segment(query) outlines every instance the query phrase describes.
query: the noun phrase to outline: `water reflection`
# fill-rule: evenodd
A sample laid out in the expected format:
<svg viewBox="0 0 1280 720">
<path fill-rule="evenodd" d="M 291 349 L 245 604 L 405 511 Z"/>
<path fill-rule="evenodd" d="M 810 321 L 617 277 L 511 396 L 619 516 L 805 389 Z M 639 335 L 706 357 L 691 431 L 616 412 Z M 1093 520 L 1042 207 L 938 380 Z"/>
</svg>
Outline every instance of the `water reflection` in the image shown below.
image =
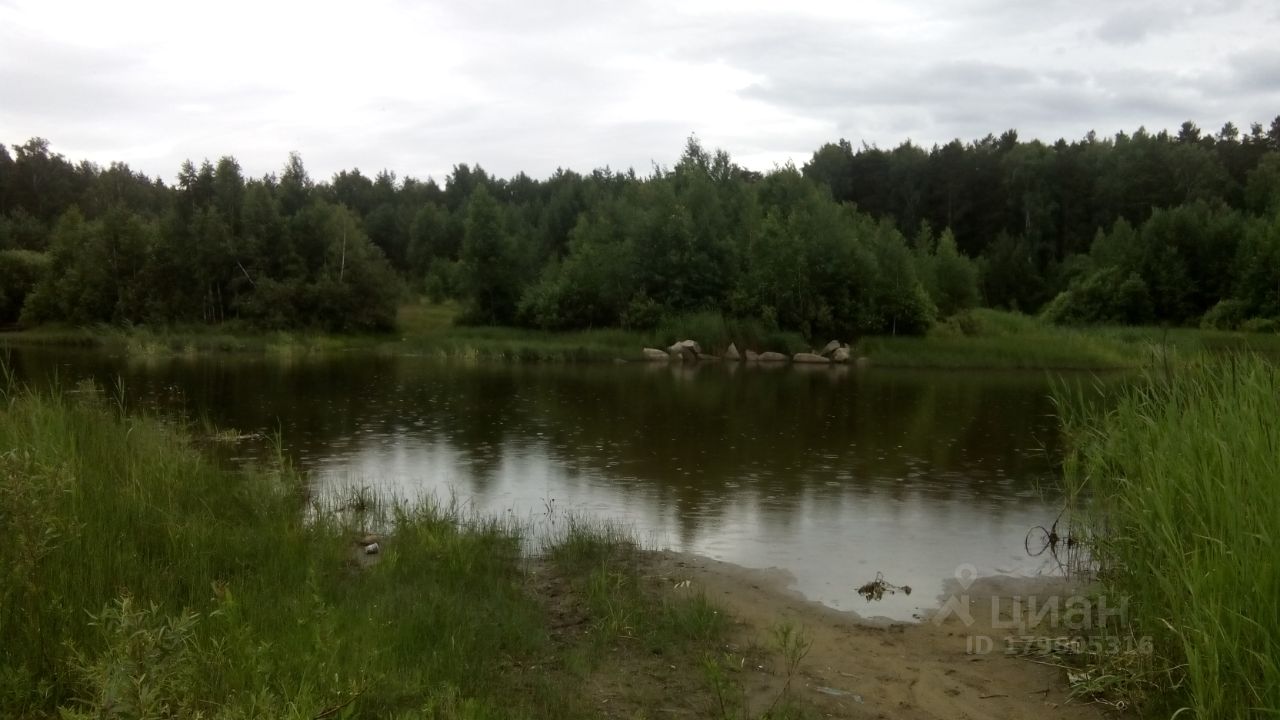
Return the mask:
<svg viewBox="0 0 1280 720">
<path fill-rule="evenodd" d="M 132 402 L 207 417 L 220 426 L 270 435 L 281 431 L 287 451 L 324 488 L 369 485 L 407 497 L 455 497 L 485 512 L 512 512 L 520 517 L 539 515 L 553 500 L 558 512 L 584 512 L 619 520 L 660 544 L 754 567 L 780 566 L 795 575 L 797 590 L 835 607 L 907 619 L 917 607 L 929 607 L 958 564 L 971 563 L 982 572 L 1034 572 L 1044 567 L 1022 550 L 1026 530 L 1057 515 L 1056 500 L 1040 495 L 1052 475 L 1057 439 L 1044 374 L 867 370 L 638 366 L 449 366 L 419 359 L 358 356 L 298 363 L 225 358 L 140 361 L 94 353 L 33 349 L 14 352 L 11 361 L 20 378 L 59 378 L 64 385 L 89 375 L 108 385 L 122 378 Z M 868 605 L 853 591 L 879 571 L 894 584 L 910 584 L 917 592 Z M 239 446 L 235 460 L 255 460 L 267 451 L 262 442 Z"/>
</svg>

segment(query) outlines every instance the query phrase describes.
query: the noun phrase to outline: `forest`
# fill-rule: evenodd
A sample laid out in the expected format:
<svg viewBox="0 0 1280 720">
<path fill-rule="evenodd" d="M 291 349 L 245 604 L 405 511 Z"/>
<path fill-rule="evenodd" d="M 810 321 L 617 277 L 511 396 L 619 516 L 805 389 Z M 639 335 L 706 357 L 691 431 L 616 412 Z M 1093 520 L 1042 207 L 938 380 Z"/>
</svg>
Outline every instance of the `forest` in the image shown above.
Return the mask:
<svg viewBox="0 0 1280 720">
<path fill-rule="evenodd" d="M 1144 130 L 1058 142 L 1020 141 L 1016 131 L 926 148 L 907 141 L 890 150 L 842 141 L 821 146 L 805 164 L 756 173 L 691 137 L 675 167 L 654 166 L 646 175 L 603 168 L 587 174 L 561 169 L 546 179 L 494 177 L 478 166 L 457 164 L 442 183 L 382 172 L 371 177 L 354 168 L 317 181 L 294 152 L 278 174 L 247 178 L 234 157 L 183 163 L 173 184 L 134 171 L 126 164 L 73 163 L 40 137 L 0 150 L 0 326 L 199 325 L 350 332 L 389 330 L 402 300 L 419 295 L 462 303 L 461 322 L 560 330 L 607 327 L 652 328 L 666 317 L 709 310 L 818 338 L 923 333 L 940 320 L 977 305 L 1018 310 L 1064 324 L 1155 324 L 1269 331 L 1280 329 L 1280 122 L 1242 132 L 1230 122 L 1214 135 L 1187 121 L 1176 132 Z"/>
</svg>

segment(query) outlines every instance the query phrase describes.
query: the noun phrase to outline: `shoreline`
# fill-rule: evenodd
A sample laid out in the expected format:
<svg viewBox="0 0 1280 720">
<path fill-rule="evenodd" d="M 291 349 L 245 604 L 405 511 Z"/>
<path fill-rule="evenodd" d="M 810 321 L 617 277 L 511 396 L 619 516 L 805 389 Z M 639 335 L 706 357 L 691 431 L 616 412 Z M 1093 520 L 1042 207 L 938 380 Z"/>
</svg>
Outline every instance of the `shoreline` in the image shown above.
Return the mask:
<svg viewBox="0 0 1280 720">
<path fill-rule="evenodd" d="M 1104 717 L 1100 705 L 1072 698 L 1063 669 L 1046 664 L 1044 658 L 1005 654 L 1005 606 L 1030 595 L 1080 592 L 1077 588 L 1056 578 L 979 578 L 968 587 L 974 624 L 968 625 L 956 616 L 938 620 L 935 613 L 920 622 L 893 621 L 830 607 L 808 599 L 787 586 L 789 574 L 777 568 L 757 570 L 689 553 L 652 550 L 647 559 L 650 572 L 680 592 L 705 592 L 709 602 L 723 606 L 733 619 L 733 642 L 746 645 L 761 641 L 780 623 L 789 623 L 805 631 L 813 642 L 792 686 L 808 705 L 833 717 L 862 717 L 954 718 L 958 717 L 1015 718 L 1038 717 L 1096 719 Z M 756 667 L 752 680 L 762 698 L 777 687 L 778 675 Z M 1033 633 L 1050 632 L 1050 628 L 1028 628 Z"/>
<path fill-rule="evenodd" d="M 770 330 L 755 320 L 729 317 L 714 311 L 668 317 L 651 329 L 602 328 L 555 331 L 516 327 L 457 325 L 462 310 L 456 302 L 432 303 L 408 300 L 398 307 L 394 327 L 384 332 L 336 333 L 305 329 L 260 330 L 235 322 L 221 325 L 125 326 L 96 325 L 85 327 L 50 325 L 0 331 L 0 347 L 70 347 L 97 348 L 143 358 L 186 357 L 209 355 L 263 356 L 301 360 L 345 353 L 418 357 L 446 362 L 557 363 L 626 363 L 696 367 L 706 364 L 730 364 L 717 357 L 712 363 L 648 359 L 644 348 L 666 348 L 685 340 L 694 340 L 712 356 L 724 355 L 732 342 L 744 356 L 748 350 L 782 352 L 788 362 L 759 364 L 766 369 L 779 366 L 818 370 L 842 365 L 791 363 L 797 353 L 812 352 L 832 339 L 847 344 L 849 360 L 843 367 L 928 368 L 963 370 L 1114 371 L 1192 362 L 1224 352 L 1245 351 L 1280 357 L 1280 334 L 1148 326 L 1063 326 L 1016 312 L 985 308 L 973 308 L 940 321 L 922 335 L 804 339 L 799 333 Z"/>
<path fill-rule="evenodd" d="M 141 668 L 170 703 L 221 704 L 294 701 L 300 692 L 312 716 L 358 701 L 374 715 L 441 698 L 505 707 L 544 686 L 537 701 L 567 708 L 649 709 L 658 700 L 686 713 L 741 690 L 743 707 L 757 711 L 781 700 L 844 717 L 1102 717 L 1101 703 L 1134 704 L 1096 679 L 1118 662 L 1176 663 L 1178 655 L 1154 624 L 1102 603 L 1150 590 L 1139 575 L 1135 586 L 1074 587 L 1052 577 L 989 576 L 945 589 L 942 607 L 921 623 L 895 622 L 806 600 L 780 569 L 754 570 L 710 558 L 667 551 L 641 551 L 624 531 L 597 517 L 565 523 L 544 557 L 521 563 L 522 534 L 496 518 L 461 524 L 456 509 L 425 506 L 401 513 L 372 501 L 315 506 L 315 518 L 297 514 L 312 503 L 305 478 L 283 459 L 248 472 L 229 472 L 206 457 L 188 430 L 144 413 L 127 417 L 102 393 L 40 394 L 16 386 L 8 388 L 0 436 L 18 451 L 1 457 L 10 486 L 0 496 L 0 512 L 20 520 L 2 565 L 13 580 L 5 612 L 23 612 L 31 621 L 1 628 L 14 654 L 2 667 L 12 677 L 57 677 L 41 694 L 10 694 L 3 704 L 31 716 L 90 702 L 111 679 L 97 671 L 154 628 L 179 627 L 184 649 L 181 669 Z M 1274 416 L 1274 368 L 1259 358 L 1241 362 L 1187 368 L 1188 381 L 1138 388 L 1100 425 L 1109 444 L 1077 448 L 1089 462 L 1077 483 L 1120 460 L 1136 464 L 1126 477 L 1146 479 L 1142 501 L 1165 500 L 1176 514 L 1223 485 L 1204 478 L 1227 478 L 1242 507 L 1274 510 L 1273 497 L 1253 478 L 1274 476 L 1264 418 Z M 1197 588 L 1211 603 L 1188 604 L 1180 593 L 1164 602 L 1210 628 L 1247 615 L 1203 615 L 1223 597 L 1263 617 L 1271 599 L 1249 594 L 1263 566 L 1234 550 L 1264 543 L 1263 514 L 1252 515 L 1255 526 L 1219 523 L 1225 550 L 1214 566 L 1231 572 L 1231 584 Z M 1229 708 L 1262 703 L 1275 684 L 1246 684 L 1275 670 L 1255 663 L 1275 637 L 1239 633 L 1233 642 L 1209 646 L 1232 657 L 1242 672 L 1220 673 L 1218 665 L 1188 666 L 1246 699 L 1195 698 Z M 350 562 L 351 534 L 393 516 L 396 524 L 377 569 L 363 574 Z M 1037 598 L 1086 602 L 1083 624 L 1040 612 Z M 1207 574 L 1176 553 L 1154 570 L 1201 580 Z M 1161 464 L 1147 464 L 1172 438 L 1188 449 Z M 320 635 L 290 623 L 300 612 L 327 624 Z M 1069 428 L 1081 428 L 1084 404 L 1067 403 Z M 1102 694 L 1097 705 L 1074 699 L 1070 690 Z M 1185 457 L 1222 460 L 1203 472 Z M 351 649 L 333 655 L 334 639 Z M 959 591 L 965 612 L 951 605 Z"/>
<path fill-rule="evenodd" d="M 205 328 L 183 329 L 41 327 L 0 332 L 0 349 L 59 348 L 103 351 L 132 357 L 161 359 L 211 356 L 271 357 L 293 360 L 320 359 L 338 354 L 365 353 L 375 356 L 415 357 L 446 362 L 540 364 L 625 364 L 695 368 L 735 364 L 721 360 L 691 363 L 645 360 L 642 349 L 659 342 L 651 336 L 619 330 L 559 332 L 483 327 L 456 327 L 450 325 L 423 330 L 411 328 L 387 334 L 349 335 L 303 332 L 251 332 L 238 329 Z M 1097 328 L 1081 329 L 1048 327 L 1008 334 L 965 336 L 939 330 L 922 337 L 864 337 L 852 345 L 861 362 L 810 364 L 792 362 L 764 363 L 737 362 L 737 366 L 770 369 L 789 367 L 806 371 L 857 370 L 865 368 L 1082 372 L 1129 371 L 1172 361 L 1181 364 L 1222 352 L 1245 351 L 1280 356 L 1280 335 L 1236 333 L 1185 328 L 1166 332 L 1158 328 Z M 809 350 L 793 337 L 785 341 L 787 355 Z"/>
</svg>

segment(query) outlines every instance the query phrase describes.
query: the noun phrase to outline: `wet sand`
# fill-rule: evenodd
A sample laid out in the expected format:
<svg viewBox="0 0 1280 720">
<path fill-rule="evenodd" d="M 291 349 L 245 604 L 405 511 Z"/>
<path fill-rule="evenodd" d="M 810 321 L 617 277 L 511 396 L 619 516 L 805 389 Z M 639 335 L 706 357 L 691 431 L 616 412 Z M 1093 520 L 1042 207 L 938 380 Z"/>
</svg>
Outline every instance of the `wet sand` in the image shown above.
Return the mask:
<svg viewBox="0 0 1280 720">
<path fill-rule="evenodd" d="M 802 627 L 813 642 L 791 690 L 803 693 L 805 702 L 829 717 L 862 718 L 1011 718 L 1102 718 L 1104 707 L 1069 698 L 1064 669 L 1046 664 L 1056 660 L 1006 654 L 1006 636 L 1021 636 L 1026 630 L 1012 627 L 1014 597 L 1069 595 L 1076 589 L 1060 578 L 980 578 L 965 588 L 953 580 L 946 596 L 957 598 L 949 611 L 936 611 L 919 623 L 901 623 L 870 617 L 875 602 L 869 603 L 867 616 L 839 611 L 808 600 L 788 588 L 791 578 L 782 570 L 754 570 L 698 556 L 671 552 L 654 552 L 650 572 L 671 586 L 671 592 L 705 592 L 708 598 L 729 610 L 735 618 L 735 642 L 744 646 L 769 644 L 770 628 L 783 621 Z M 780 669 L 763 663 L 745 675 L 748 693 L 764 702 L 776 693 L 785 679 Z M 964 622 L 958 609 L 965 608 L 973 623 Z"/>
</svg>

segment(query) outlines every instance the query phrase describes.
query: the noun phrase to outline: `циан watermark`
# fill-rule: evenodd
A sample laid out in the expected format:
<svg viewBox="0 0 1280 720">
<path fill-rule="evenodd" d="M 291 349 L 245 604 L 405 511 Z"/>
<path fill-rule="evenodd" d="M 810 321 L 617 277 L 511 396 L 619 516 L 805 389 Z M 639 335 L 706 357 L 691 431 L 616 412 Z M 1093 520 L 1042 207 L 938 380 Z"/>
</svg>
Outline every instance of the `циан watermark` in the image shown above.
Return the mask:
<svg viewBox="0 0 1280 720">
<path fill-rule="evenodd" d="M 979 574 L 973 565 L 963 564 L 957 567 L 955 575 L 961 590 L 947 597 L 942 606 L 931 618 L 937 626 L 953 618 L 968 628 L 980 627 L 984 632 L 966 635 L 967 654 L 982 655 L 997 652 L 1013 655 L 1134 653 L 1151 653 L 1151 637 L 1120 637 L 1105 632 L 1108 627 L 1124 627 L 1128 604 L 1101 595 L 1048 593 L 1004 596 L 994 595 L 985 597 L 986 602 L 977 603 L 969 591 Z M 980 626 L 974 612 L 988 612 L 990 616 Z"/>
</svg>

